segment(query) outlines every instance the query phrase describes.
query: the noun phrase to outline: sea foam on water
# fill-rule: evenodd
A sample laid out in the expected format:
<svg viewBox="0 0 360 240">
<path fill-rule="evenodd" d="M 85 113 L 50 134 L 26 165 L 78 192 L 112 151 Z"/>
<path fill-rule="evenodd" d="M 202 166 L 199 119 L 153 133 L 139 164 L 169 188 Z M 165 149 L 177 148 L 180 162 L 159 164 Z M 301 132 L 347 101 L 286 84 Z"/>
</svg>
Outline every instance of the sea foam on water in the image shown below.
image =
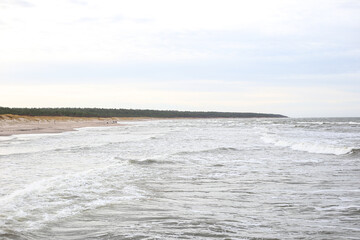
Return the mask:
<svg viewBox="0 0 360 240">
<path fill-rule="evenodd" d="M 0 139 L 0 239 L 7 239 L 118 239 L 183 239 L 302 239 L 310 237 L 316 239 L 356 239 L 359 235 L 360 210 L 359 179 L 360 119 L 183 119 L 130 122 L 126 125 L 106 128 L 87 128 L 72 132 L 54 134 L 4 137 Z"/>
</svg>

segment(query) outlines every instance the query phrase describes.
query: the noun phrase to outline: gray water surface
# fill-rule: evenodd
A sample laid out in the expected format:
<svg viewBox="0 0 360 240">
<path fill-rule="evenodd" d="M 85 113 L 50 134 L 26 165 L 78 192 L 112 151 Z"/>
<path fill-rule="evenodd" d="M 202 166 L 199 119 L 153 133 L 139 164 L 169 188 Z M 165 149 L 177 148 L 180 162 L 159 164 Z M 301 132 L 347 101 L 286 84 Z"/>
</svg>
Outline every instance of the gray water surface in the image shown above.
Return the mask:
<svg viewBox="0 0 360 240">
<path fill-rule="evenodd" d="M 56 134 L 21 135 L 0 138 L 0 239 L 360 239 L 360 118 L 344 119 L 224 119 L 162 120 L 130 122 L 125 126 L 98 128 L 82 128 L 75 132 Z"/>
</svg>

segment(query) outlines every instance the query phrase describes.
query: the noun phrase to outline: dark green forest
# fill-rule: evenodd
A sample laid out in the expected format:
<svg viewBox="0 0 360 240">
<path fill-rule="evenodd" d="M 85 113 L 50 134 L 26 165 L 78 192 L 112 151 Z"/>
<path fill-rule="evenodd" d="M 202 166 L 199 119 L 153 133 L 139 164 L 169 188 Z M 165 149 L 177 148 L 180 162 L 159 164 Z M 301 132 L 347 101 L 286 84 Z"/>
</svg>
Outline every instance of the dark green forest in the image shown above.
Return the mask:
<svg viewBox="0 0 360 240">
<path fill-rule="evenodd" d="M 249 113 L 231 112 L 213 112 L 191 111 L 158 110 L 151 110 L 129 109 L 116 109 L 94 108 L 16 108 L 0 107 L 0 114 L 13 114 L 17 115 L 38 116 L 58 116 L 81 117 L 142 117 L 165 118 L 254 118 L 269 117 L 276 118 L 287 117 L 279 114 Z"/>
</svg>

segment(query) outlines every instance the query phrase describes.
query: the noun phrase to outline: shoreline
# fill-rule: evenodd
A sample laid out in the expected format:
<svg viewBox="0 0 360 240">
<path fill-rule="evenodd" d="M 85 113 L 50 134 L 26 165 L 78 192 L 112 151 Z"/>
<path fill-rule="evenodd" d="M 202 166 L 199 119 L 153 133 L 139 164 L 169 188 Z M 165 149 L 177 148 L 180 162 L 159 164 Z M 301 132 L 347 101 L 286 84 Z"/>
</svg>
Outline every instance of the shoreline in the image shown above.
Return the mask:
<svg viewBox="0 0 360 240">
<path fill-rule="evenodd" d="M 0 136 L 8 136 L 24 134 L 58 133 L 66 132 L 71 131 L 76 131 L 76 128 L 91 127 L 122 126 L 121 122 L 132 121 L 148 120 L 151 118 L 115 118 L 117 117 L 109 118 L 85 117 L 72 117 L 50 116 L 24 116 L 8 114 L 0 115 Z"/>
<path fill-rule="evenodd" d="M 66 132 L 71 131 L 77 131 L 76 128 L 93 127 L 99 127 L 122 126 L 121 122 L 138 121 L 150 120 L 183 119 L 202 119 L 200 118 L 184 118 L 180 117 L 168 118 L 139 117 L 78 117 L 56 116 L 32 116 L 22 115 L 4 114 L 0 114 L 0 137 L 4 136 L 8 136 L 26 134 L 58 133 Z M 211 119 L 223 119 L 220 117 L 215 117 Z"/>
</svg>

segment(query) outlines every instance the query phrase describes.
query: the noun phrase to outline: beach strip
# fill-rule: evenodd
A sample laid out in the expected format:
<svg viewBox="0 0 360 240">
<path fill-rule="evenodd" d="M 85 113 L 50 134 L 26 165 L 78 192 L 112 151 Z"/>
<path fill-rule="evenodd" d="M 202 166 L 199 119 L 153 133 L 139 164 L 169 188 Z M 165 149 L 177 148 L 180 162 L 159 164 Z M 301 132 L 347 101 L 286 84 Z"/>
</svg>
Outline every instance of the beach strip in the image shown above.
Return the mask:
<svg viewBox="0 0 360 240">
<path fill-rule="evenodd" d="M 118 126 L 123 121 L 132 121 L 145 120 L 148 118 L 108 118 L 86 117 L 74 117 L 52 116 L 24 116 L 8 114 L 0 115 L 0 136 L 7 136 L 21 134 L 53 133 L 59 133 L 69 131 L 73 131 L 77 128 L 88 127 L 95 127 Z"/>
</svg>

